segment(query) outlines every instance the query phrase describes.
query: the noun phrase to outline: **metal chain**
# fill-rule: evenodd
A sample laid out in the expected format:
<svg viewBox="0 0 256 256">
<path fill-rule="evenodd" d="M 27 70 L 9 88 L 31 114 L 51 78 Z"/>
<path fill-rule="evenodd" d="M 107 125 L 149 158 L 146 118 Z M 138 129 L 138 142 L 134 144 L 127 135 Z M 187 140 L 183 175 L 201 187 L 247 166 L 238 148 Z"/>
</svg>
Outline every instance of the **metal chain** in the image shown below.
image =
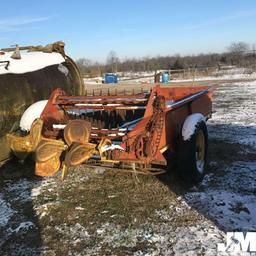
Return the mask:
<svg viewBox="0 0 256 256">
<path fill-rule="evenodd" d="M 152 124 L 152 129 L 151 129 L 149 138 L 148 142 L 149 142 L 148 148 L 150 149 L 150 157 L 154 157 L 157 152 L 157 150 L 159 146 L 162 134 L 162 131 L 164 123 L 164 113 L 163 111 L 159 111 L 157 114 L 157 117 L 153 125 Z M 155 136 L 155 141 L 154 139 Z"/>
<path fill-rule="evenodd" d="M 158 96 L 155 100 L 153 104 L 153 113 L 152 117 L 146 125 L 145 130 L 143 133 L 138 136 L 137 137 L 134 142 L 134 146 L 136 155 L 139 159 L 144 159 L 148 157 L 152 158 L 153 157 L 154 157 L 157 152 L 157 150 L 159 146 L 162 134 L 162 130 L 164 125 L 164 112 L 165 100 L 163 96 Z"/>
</svg>

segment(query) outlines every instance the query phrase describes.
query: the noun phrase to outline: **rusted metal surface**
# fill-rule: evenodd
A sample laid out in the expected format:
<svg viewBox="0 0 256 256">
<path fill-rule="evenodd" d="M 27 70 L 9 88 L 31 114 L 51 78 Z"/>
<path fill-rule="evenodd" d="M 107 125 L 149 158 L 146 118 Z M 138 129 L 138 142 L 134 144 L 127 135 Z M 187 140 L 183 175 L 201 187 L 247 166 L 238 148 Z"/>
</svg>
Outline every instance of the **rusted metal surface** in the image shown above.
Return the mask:
<svg viewBox="0 0 256 256">
<path fill-rule="evenodd" d="M 164 88 L 156 86 L 148 92 L 126 95 L 76 96 L 67 96 L 63 90 L 58 89 L 53 92 L 41 116 L 44 125 L 42 131 L 41 140 L 36 149 L 36 174 L 46 176 L 53 175 L 58 168 L 62 168 L 62 178 L 66 175 L 70 167 L 91 161 L 109 163 L 120 166 L 127 164 L 132 167 L 139 166 L 142 173 L 147 174 L 160 174 L 161 170 L 153 172 L 149 167 L 154 165 L 167 166 L 167 161 L 163 154 L 167 149 L 175 154 L 177 137 L 181 132 L 182 126 L 187 116 L 193 113 L 202 113 L 206 118 L 210 117 L 212 109 L 211 105 L 212 91 L 206 87 L 186 87 Z"/>
</svg>

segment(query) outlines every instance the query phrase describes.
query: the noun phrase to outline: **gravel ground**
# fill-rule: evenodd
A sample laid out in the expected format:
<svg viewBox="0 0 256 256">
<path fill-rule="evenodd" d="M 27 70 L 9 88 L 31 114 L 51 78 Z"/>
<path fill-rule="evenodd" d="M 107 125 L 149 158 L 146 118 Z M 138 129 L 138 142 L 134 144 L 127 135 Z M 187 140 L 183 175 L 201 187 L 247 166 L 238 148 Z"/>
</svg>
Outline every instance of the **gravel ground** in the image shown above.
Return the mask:
<svg viewBox="0 0 256 256">
<path fill-rule="evenodd" d="M 208 121 L 209 133 L 209 161 L 208 172 L 201 184 L 187 189 L 174 175 L 157 177 L 138 176 L 133 174 L 122 174 L 102 168 L 90 168 L 80 167 L 73 170 L 64 182 L 60 181 L 59 177 L 41 179 L 37 178 L 31 178 L 29 174 L 32 170 L 31 163 L 27 163 L 22 166 L 12 162 L 2 167 L 2 172 L 11 174 L 3 176 L 1 180 L 0 205 L 0 255 L 250 255 L 246 253 L 240 254 L 217 253 L 217 244 L 225 241 L 225 232 L 230 231 L 256 231 L 256 122 L 256 81 L 219 84 L 215 92 L 214 101 L 214 113 L 212 119 Z M 18 168 L 22 170 L 22 176 L 16 174 Z"/>
</svg>

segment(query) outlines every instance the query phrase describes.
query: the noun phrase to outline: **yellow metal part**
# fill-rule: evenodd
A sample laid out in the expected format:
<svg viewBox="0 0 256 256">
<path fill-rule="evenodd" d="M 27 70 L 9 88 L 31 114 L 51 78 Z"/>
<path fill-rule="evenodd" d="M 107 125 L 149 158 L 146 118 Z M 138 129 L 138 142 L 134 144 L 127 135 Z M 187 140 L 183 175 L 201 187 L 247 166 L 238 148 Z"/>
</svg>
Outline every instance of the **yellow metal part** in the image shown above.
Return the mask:
<svg viewBox="0 0 256 256">
<path fill-rule="evenodd" d="M 111 163 L 116 164 L 120 162 L 120 161 L 117 160 L 107 159 L 106 155 L 104 155 L 104 147 L 107 146 L 111 146 L 112 144 L 111 140 L 110 140 L 107 138 L 102 138 L 102 139 L 99 144 L 97 148 L 98 148 L 98 152 L 100 155 L 101 161 L 107 163 Z"/>
<path fill-rule="evenodd" d="M 87 121 L 83 120 L 71 120 L 67 125 L 64 130 L 64 138 L 66 143 L 70 146 L 73 144 L 71 143 L 77 143 L 84 144 L 89 142 L 90 135 L 91 131 L 91 123 Z"/>
<path fill-rule="evenodd" d="M 77 143 L 73 143 L 69 151 L 68 151 L 66 155 L 65 158 L 62 168 L 62 179 L 64 179 L 65 178 L 70 167 L 79 165 L 86 161 L 96 152 L 95 147 L 96 149 L 96 144 L 88 143 L 83 144 Z"/>
<path fill-rule="evenodd" d="M 41 133 L 43 125 L 43 121 L 40 119 L 36 119 L 33 123 L 31 127 L 31 129 L 29 135 L 23 137 L 15 135 L 16 134 L 7 134 L 6 136 L 8 144 L 12 151 L 19 159 L 24 160 L 30 153 L 34 152 L 41 138 Z"/>
<path fill-rule="evenodd" d="M 68 168 L 65 164 L 66 163 L 63 163 L 62 170 L 62 175 L 61 176 L 62 180 L 64 180 L 67 174 Z"/>
<path fill-rule="evenodd" d="M 95 150 L 96 144 L 88 143 L 83 144 L 75 143 L 71 146 L 71 149 L 67 153 L 65 159 L 65 163 L 67 167 L 74 166 L 81 164 L 90 158 Z"/>
<path fill-rule="evenodd" d="M 160 152 L 163 154 L 168 148 L 169 150 L 169 145 L 166 145 L 166 146 L 160 149 Z"/>
<path fill-rule="evenodd" d="M 65 145 L 63 141 L 61 140 L 57 140 L 46 138 L 42 138 L 42 139 L 38 145 L 35 152 L 36 160 L 36 162 L 45 162 L 54 157 L 61 154 L 65 148 Z"/>
<path fill-rule="evenodd" d="M 55 174 L 60 168 L 61 163 L 60 161 L 60 157 L 62 153 L 65 149 L 65 145 L 63 141 L 61 140 L 55 140 L 46 138 L 42 138 L 36 149 L 35 154 L 36 165 L 35 168 L 35 174 L 39 176 L 51 176 Z"/>
<path fill-rule="evenodd" d="M 61 163 L 60 159 L 61 155 L 64 150 L 68 149 L 65 156 L 65 159 L 62 165 L 62 179 L 64 179 L 68 171 L 69 167 L 76 166 L 88 160 L 96 151 L 96 145 L 88 142 L 90 134 L 91 126 L 89 122 L 82 120 L 72 120 L 67 125 L 64 130 L 64 138 L 65 142 L 61 140 L 57 140 L 45 138 L 42 138 L 36 149 L 35 154 L 36 164 L 36 168 L 35 174 L 41 176 L 52 176 L 60 169 Z"/>
<path fill-rule="evenodd" d="M 60 168 L 60 159 L 56 156 L 47 161 L 39 163 L 36 162 L 35 167 L 35 174 L 38 176 L 51 176 L 55 174 Z"/>
<path fill-rule="evenodd" d="M 103 150 L 105 146 L 108 146 L 106 145 L 110 146 L 112 143 L 109 139 L 105 138 L 103 138 L 100 142 L 98 146 L 98 150 L 102 161 L 105 161 L 106 160 L 106 156 L 104 156 L 103 152 L 104 154 L 104 151 Z"/>
</svg>

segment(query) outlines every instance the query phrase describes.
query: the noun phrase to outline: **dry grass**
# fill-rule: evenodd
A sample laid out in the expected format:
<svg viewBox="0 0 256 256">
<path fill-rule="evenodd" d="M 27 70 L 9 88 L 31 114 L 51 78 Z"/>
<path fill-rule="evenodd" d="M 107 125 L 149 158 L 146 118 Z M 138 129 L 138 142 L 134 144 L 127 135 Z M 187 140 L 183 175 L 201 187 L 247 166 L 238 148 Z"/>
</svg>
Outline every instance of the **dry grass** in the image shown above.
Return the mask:
<svg viewBox="0 0 256 256">
<path fill-rule="evenodd" d="M 102 241 L 102 237 L 97 236 L 97 229 L 108 222 L 118 226 L 122 229 L 135 229 L 146 223 L 151 224 L 168 221 L 156 215 L 156 210 L 171 212 L 170 206 L 176 207 L 178 202 L 176 193 L 170 189 L 169 185 L 174 186 L 174 190 L 183 190 L 175 181 L 171 181 L 169 176 L 165 175 L 160 179 L 156 177 L 141 175 L 137 176 L 129 173 L 121 173 L 114 171 L 106 171 L 100 174 L 95 174 L 93 168 L 87 168 L 81 167 L 76 169 L 67 178 L 64 182 L 59 182 L 56 195 L 54 196 L 47 191 L 37 198 L 36 205 L 52 202 L 56 202 L 48 208 L 48 214 L 40 219 L 39 223 L 42 228 L 41 232 L 44 241 L 44 245 L 54 249 L 60 255 L 65 255 L 70 249 L 70 245 L 74 251 L 82 251 L 87 247 L 92 247 Z M 76 243 L 75 245 L 64 239 L 73 235 L 62 233 L 69 232 L 77 223 L 81 224 L 91 235 L 89 240 Z M 197 214 L 191 210 L 189 210 L 181 215 L 174 215 L 168 222 L 171 221 L 173 227 L 185 226 L 194 223 L 198 218 Z M 124 251 L 128 255 L 132 254 L 132 251 L 138 251 L 139 247 L 146 248 L 146 245 L 142 243 L 137 243 L 135 248 L 131 248 L 119 247 L 115 249 L 103 246 L 101 250 L 101 255 L 123 255 Z M 61 235 L 56 229 L 56 227 L 63 227 L 63 223 L 67 227 L 67 231 L 62 231 Z M 88 176 L 89 172 L 89 179 L 83 180 L 83 177 Z"/>
<path fill-rule="evenodd" d="M 174 193 L 169 190 L 168 186 L 165 185 L 155 177 L 147 176 L 134 176 L 133 174 L 125 173 L 119 173 L 111 171 L 108 171 L 100 175 L 94 175 L 84 182 L 73 182 L 68 181 L 60 185 L 58 189 L 58 199 L 60 203 L 55 207 L 51 209 L 51 216 L 54 216 L 55 222 L 63 222 L 63 216 L 67 217 L 72 223 L 73 215 L 77 215 L 76 207 L 84 208 L 86 210 L 80 212 L 79 217 L 82 223 L 87 226 L 91 223 L 95 223 L 96 226 L 103 221 L 109 220 L 126 225 L 135 219 L 139 222 L 143 221 L 153 215 L 155 209 L 163 209 L 169 206 L 170 198 L 175 198 Z M 92 171 L 93 170 L 80 168 L 72 174 L 82 176 L 83 173 Z M 71 176 L 67 178 L 73 180 Z M 79 180 L 77 176 L 75 180 Z M 56 198 L 52 198 L 53 202 Z"/>
</svg>

